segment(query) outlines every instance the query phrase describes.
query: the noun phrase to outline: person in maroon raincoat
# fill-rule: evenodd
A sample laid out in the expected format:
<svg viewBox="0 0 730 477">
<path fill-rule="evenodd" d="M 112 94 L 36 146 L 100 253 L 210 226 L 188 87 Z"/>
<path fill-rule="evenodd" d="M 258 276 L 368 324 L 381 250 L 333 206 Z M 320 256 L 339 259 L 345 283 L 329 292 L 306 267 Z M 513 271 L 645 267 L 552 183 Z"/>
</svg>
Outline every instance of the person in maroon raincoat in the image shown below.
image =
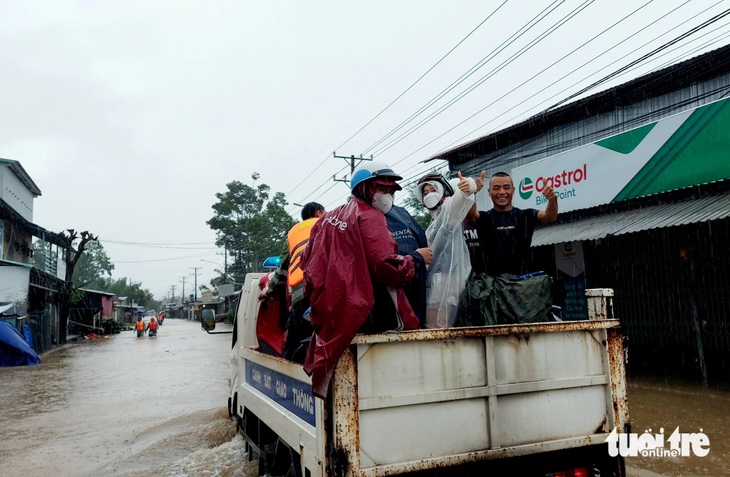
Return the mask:
<svg viewBox="0 0 730 477">
<path fill-rule="evenodd" d="M 392 205 L 394 191 L 402 189 L 395 181 L 403 179 L 383 163 L 374 161 L 364 163 L 353 172 L 351 182 L 352 196 L 348 203 L 325 214 L 313 227 L 302 261 L 304 269 L 304 292 L 311 304 L 311 320 L 314 330 L 303 368 L 312 378 L 313 393 L 322 399 L 326 397 L 333 372 L 339 358 L 358 332 L 378 332 L 419 328 L 419 323 L 405 295 L 403 285 L 415 275 L 413 257 L 398 255 L 396 244 L 388 229 L 384 215 Z"/>
</svg>

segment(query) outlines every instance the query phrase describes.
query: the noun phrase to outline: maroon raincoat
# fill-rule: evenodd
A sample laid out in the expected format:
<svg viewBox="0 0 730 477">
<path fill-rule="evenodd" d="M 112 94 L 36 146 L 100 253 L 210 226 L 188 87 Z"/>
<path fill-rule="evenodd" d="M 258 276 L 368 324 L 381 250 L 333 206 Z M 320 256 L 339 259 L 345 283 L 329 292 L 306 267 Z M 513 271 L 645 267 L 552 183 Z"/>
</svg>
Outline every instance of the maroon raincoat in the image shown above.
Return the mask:
<svg viewBox="0 0 730 477">
<path fill-rule="evenodd" d="M 409 304 L 402 286 L 416 274 L 412 257 L 398 255 L 396 245 L 388 229 L 384 214 L 354 196 L 348 203 L 328 213 L 315 224 L 302 260 L 304 271 L 304 292 L 311 304 L 311 322 L 315 332 L 308 349 L 304 369 L 312 378 L 313 393 L 322 399 L 326 397 L 331 377 L 337 362 L 367 318 L 374 304 L 372 280 L 397 289 L 397 308 L 405 329 L 417 329 L 419 324 L 418 320 Z"/>
</svg>

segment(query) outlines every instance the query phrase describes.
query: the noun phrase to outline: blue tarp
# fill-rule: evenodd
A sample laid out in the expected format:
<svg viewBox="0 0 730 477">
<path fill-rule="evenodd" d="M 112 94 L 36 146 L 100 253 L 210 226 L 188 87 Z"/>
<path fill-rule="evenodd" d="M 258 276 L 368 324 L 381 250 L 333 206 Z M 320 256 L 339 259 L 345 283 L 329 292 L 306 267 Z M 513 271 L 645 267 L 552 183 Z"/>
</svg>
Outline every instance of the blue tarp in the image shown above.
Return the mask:
<svg viewBox="0 0 730 477">
<path fill-rule="evenodd" d="M 31 327 L 29 323 L 24 323 L 22 329 L 23 329 L 23 333 L 22 334 L 25 341 L 30 347 L 34 349 L 34 346 L 32 334 Z"/>
<path fill-rule="evenodd" d="M 18 366 L 36 364 L 40 364 L 40 359 L 37 354 L 25 341 L 18 331 L 10 324 L 4 321 L 0 320 L 0 366 Z"/>
</svg>

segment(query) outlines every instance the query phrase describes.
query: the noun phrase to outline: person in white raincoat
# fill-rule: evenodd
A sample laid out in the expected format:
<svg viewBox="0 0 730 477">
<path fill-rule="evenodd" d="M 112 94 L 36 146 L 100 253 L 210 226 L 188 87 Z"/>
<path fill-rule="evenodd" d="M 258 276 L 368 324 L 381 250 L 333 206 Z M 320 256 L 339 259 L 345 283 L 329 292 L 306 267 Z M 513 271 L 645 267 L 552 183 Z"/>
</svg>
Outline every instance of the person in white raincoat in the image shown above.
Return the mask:
<svg viewBox="0 0 730 477">
<path fill-rule="evenodd" d="M 463 236 L 463 222 L 475 201 L 474 193 L 478 190 L 475 180 L 470 178 L 464 178 L 459 171 L 458 178 L 447 182 L 441 175 L 426 175 L 418 181 L 418 192 L 421 203 L 429 210 L 432 220 L 426 231 L 427 242 L 433 253 L 433 259 L 428 268 L 426 299 L 427 303 L 425 327 L 430 328 L 443 328 L 453 326 L 456 321 L 459 298 L 465 286 L 471 267 L 468 249 Z"/>
</svg>

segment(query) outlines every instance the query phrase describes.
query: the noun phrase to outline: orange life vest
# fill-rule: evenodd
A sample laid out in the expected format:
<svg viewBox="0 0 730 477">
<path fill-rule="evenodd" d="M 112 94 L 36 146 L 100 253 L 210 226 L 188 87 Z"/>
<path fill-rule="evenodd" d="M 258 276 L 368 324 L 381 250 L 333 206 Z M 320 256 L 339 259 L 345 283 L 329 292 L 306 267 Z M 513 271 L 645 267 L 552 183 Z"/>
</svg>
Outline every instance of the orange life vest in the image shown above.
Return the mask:
<svg viewBox="0 0 730 477">
<path fill-rule="evenodd" d="M 136 330 L 140 331 L 144 331 L 145 327 L 145 325 L 143 321 L 141 320 L 136 322 Z"/>
<path fill-rule="evenodd" d="M 153 331 L 156 331 L 157 329 L 157 322 L 153 320 L 151 320 L 148 325 L 148 328 Z"/>
<path fill-rule="evenodd" d="M 301 268 L 301 257 L 310 236 L 311 229 L 318 219 L 317 217 L 313 217 L 297 224 L 291 228 L 287 236 L 287 242 L 289 247 L 290 257 L 290 261 L 287 278 L 287 283 L 289 287 L 294 287 L 303 281 L 303 272 Z"/>
</svg>

